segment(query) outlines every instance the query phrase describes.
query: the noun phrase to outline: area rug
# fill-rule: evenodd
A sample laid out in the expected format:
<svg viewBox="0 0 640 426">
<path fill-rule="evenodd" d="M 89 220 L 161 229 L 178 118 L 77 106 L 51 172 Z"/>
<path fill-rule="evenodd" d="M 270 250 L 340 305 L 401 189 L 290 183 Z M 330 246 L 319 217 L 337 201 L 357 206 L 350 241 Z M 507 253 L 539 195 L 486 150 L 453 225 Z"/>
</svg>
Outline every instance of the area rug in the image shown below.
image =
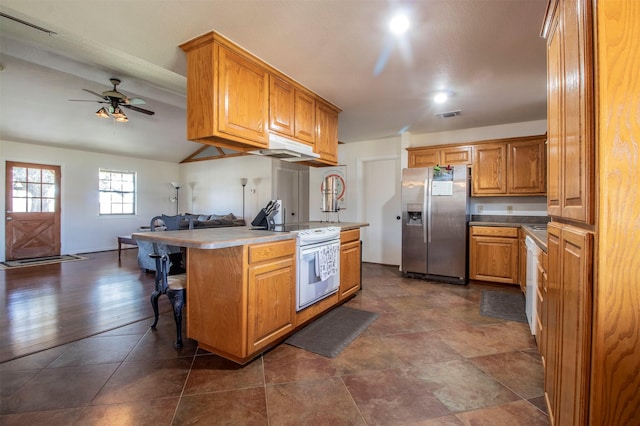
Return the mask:
<svg viewBox="0 0 640 426">
<path fill-rule="evenodd" d="M 527 322 L 525 311 L 525 298 L 523 294 L 519 292 L 510 292 L 483 290 L 481 295 L 480 312 L 481 315 L 491 317 L 520 322 Z"/>
<path fill-rule="evenodd" d="M 305 327 L 287 339 L 284 343 L 330 358 L 334 358 L 354 340 L 372 323 L 376 320 L 379 314 L 342 306 L 341 306 L 329 312 Z"/>
<path fill-rule="evenodd" d="M 11 261 L 0 262 L 0 269 L 4 269 L 13 268 L 35 266 L 73 261 L 84 260 L 88 258 L 80 256 L 74 255 L 62 255 L 60 256 L 56 256 L 36 258 L 26 259 Z"/>
</svg>

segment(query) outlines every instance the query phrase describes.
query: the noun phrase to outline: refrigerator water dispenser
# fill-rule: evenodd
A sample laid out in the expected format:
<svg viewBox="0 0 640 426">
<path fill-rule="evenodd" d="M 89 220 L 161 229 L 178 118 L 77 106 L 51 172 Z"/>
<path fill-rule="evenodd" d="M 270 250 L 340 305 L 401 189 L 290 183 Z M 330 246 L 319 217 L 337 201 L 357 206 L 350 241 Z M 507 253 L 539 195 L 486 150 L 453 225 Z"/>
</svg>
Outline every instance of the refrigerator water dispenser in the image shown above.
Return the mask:
<svg viewBox="0 0 640 426">
<path fill-rule="evenodd" d="M 422 212 L 420 211 L 418 212 L 408 212 L 408 220 L 407 224 L 410 225 L 417 225 L 421 226 L 423 222 L 422 219 Z"/>
</svg>

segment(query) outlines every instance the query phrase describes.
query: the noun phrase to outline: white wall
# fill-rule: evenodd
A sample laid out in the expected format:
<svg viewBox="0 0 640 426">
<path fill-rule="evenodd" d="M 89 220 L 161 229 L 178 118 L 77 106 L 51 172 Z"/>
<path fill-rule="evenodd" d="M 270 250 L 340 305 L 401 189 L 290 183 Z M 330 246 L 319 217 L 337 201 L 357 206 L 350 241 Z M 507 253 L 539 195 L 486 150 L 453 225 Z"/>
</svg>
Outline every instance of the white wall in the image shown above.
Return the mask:
<svg viewBox="0 0 640 426">
<path fill-rule="evenodd" d="M 374 159 L 387 159 L 399 157 L 401 153 L 400 142 L 400 136 L 392 138 L 357 142 L 339 145 L 339 165 L 346 165 L 346 209 L 339 212 L 339 219 L 344 222 L 355 222 L 362 221 L 363 215 L 362 210 L 362 162 Z M 322 212 L 322 197 L 320 189 L 322 181 L 323 168 L 310 168 L 310 220 L 323 220 L 326 216 Z M 328 217 L 333 221 L 334 215 Z M 399 182 L 402 176 L 397 176 Z"/>
<path fill-rule="evenodd" d="M 61 166 L 61 253 L 68 254 L 108 250 L 117 248 L 116 236 L 129 234 L 144 225 L 148 225 L 151 217 L 162 213 L 175 214 L 175 205 L 169 199 L 175 192 L 169 182 L 178 180 L 178 164 L 66 149 L 0 140 L 0 180 L 4 193 L 6 161 L 26 162 Z M 117 216 L 100 216 L 98 198 L 98 172 L 100 168 L 137 172 L 137 188 L 138 192 L 137 211 L 135 215 Z M 0 226 L 0 258 L 5 259 L 5 226 Z M 5 197 L 1 197 L 0 202 L 2 206 L 0 214 L 3 223 L 5 223 Z"/>
<path fill-rule="evenodd" d="M 180 211 L 199 214 L 223 214 L 232 213 L 238 217 L 242 217 L 242 193 L 241 178 L 247 178 L 248 182 L 245 188 L 245 219 L 249 223 L 255 216 L 261 208 L 265 206 L 272 196 L 272 161 L 280 161 L 258 156 L 250 155 L 225 159 L 180 164 L 180 182 L 184 185 L 180 192 Z"/>
<path fill-rule="evenodd" d="M 413 147 L 472 142 L 487 140 L 526 136 L 540 135 L 546 133 L 547 127 L 546 120 L 540 120 L 529 122 L 517 123 L 466 129 L 453 131 L 419 134 L 412 134 L 408 140 L 409 144 L 403 147 Z"/>
<path fill-rule="evenodd" d="M 538 197 L 470 197 L 470 214 L 475 215 L 502 215 L 525 216 L 547 216 L 547 199 L 543 196 Z"/>
</svg>

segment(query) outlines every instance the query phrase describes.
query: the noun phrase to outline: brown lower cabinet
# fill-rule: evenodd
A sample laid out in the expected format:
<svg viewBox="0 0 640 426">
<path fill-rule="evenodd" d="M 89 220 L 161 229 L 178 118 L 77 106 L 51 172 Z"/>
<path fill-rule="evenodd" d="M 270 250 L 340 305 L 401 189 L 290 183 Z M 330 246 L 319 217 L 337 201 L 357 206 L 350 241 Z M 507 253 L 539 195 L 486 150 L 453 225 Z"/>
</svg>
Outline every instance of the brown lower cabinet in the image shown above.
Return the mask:
<svg viewBox="0 0 640 426">
<path fill-rule="evenodd" d="M 514 284 L 518 283 L 519 241 L 519 228 L 513 227 L 470 226 L 470 239 L 469 278 L 473 280 L 491 281 L 501 283 Z"/>
<path fill-rule="evenodd" d="M 266 349 L 277 344 L 294 331 L 328 310 L 352 297 L 361 288 L 361 249 L 359 228 L 341 232 L 340 285 L 338 292 L 299 312 L 295 311 L 296 285 L 296 239 L 215 249 L 187 248 L 187 295 L 186 314 L 187 336 L 197 341 L 201 348 L 241 364 L 249 361 Z"/>
<path fill-rule="evenodd" d="M 344 300 L 357 292 L 361 287 L 361 253 L 360 230 L 358 229 L 341 232 L 341 256 L 340 260 L 341 268 L 339 294 L 339 299 Z"/>
<path fill-rule="evenodd" d="M 551 222 L 548 226 L 548 258 L 555 260 L 549 263 L 547 293 L 544 301 L 543 336 L 542 353 L 545 369 L 545 397 L 552 425 L 588 425 L 588 409 L 589 391 L 592 312 L 592 280 L 593 234 L 583 229 Z"/>
<path fill-rule="evenodd" d="M 295 262 L 296 246 L 295 239 L 269 243 L 239 246 L 211 250 L 189 248 L 187 256 L 187 336 L 198 341 L 198 345 L 204 349 L 240 363 L 245 363 L 266 347 L 276 342 L 294 329 L 296 322 L 295 302 L 296 270 Z"/>
<path fill-rule="evenodd" d="M 548 281 L 547 277 L 548 263 L 548 254 L 542 250 L 538 258 L 537 271 L 536 308 L 536 341 L 539 351 L 542 356 L 543 366 L 545 362 L 544 355 L 544 339 L 545 341 L 543 318 L 545 317 L 547 286 Z"/>
<path fill-rule="evenodd" d="M 526 236 L 526 232 L 521 228 L 519 231 L 519 243 L 518 241 L 519 249 L 519 255 L 518 282 L 520 286 L 521 291 L 526 294 L 526 275 L 527 263 L 526 261 L 527 257 Z"/>
</svg>

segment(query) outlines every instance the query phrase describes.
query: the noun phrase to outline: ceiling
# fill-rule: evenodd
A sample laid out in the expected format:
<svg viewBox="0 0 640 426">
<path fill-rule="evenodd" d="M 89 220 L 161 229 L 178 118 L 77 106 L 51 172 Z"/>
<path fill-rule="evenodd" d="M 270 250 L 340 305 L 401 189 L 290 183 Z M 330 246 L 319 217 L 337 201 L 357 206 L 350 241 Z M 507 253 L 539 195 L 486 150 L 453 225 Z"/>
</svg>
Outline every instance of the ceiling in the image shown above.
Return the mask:
<svg viewBox="0 0 640 426">
<path fill-rule="evenodd" d="M 186 140 L 186 60 L 178 45 L 213 29 L 343 109 L 339 125 L 339 141 L 348 142 L 394 137 L 402 132 L 428 133 L 546 119 L 546 43 L 539 35 L 547 0 L 174 0 L 143 1 L 69 0 L 1 0 L 0 12 L 56 33 L 52 35 L 0 16 L 0 100 L 0 139 L 34 143 L 166 161 L 179 162 L 199 149 L 202 145 Z M 102 105 L 85 102 L 68 102 L 72 99 L 100 100 L 81 89 L 101 92 L 110 89 L 109 77 L 121 78 L 120 92 L 147 100 L 142 107 L 156 112 L 152 117 L 125 109 L 130 121 L 123 123 L 97 118 L 94 113 Z M 403 38 L 391 35 L 387 28 L 391 15 L 399 10 L 405 10 L 412 24 Z M 447 103 L 435 105 L 430 98 L 441 89 L 451 94 Z M 449 119 L 437 118 L 434 114 L 460 109 L 460 115 Z"/>
</svg>

